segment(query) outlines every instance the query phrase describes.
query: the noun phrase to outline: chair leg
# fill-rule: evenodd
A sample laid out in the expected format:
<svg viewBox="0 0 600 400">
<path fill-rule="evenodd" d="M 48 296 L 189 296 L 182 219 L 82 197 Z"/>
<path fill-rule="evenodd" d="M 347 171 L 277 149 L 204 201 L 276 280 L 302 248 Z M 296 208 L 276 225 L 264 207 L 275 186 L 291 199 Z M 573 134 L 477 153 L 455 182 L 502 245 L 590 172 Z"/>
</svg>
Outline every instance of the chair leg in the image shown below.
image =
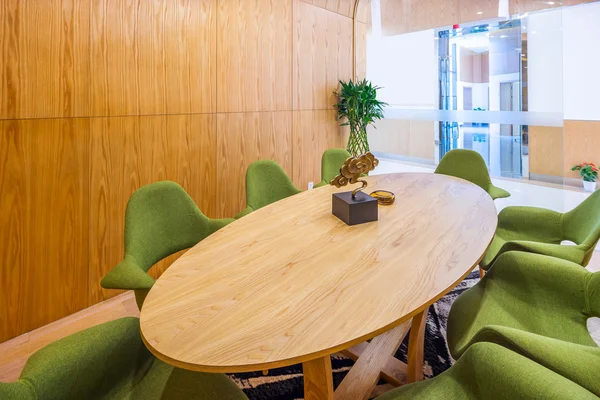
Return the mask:
<svg viewBox="0 0 600 400">
<path fill-rule="evenodd" d="M 481 280 L 484 276 L 486 272 L 480 267 L 479 268 L 480 278 Z"/>
</svg>

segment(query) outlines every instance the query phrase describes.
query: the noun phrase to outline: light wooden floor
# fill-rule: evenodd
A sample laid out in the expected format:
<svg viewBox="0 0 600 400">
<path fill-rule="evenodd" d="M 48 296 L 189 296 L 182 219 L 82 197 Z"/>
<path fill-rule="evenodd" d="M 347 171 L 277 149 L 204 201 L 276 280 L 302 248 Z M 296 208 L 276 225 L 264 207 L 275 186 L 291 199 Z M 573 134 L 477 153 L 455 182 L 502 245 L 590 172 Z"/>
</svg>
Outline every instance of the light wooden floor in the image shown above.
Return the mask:
<svg viewBox="0 0 600 400">
<path fill-rule="evenodd" d="M 59 339 L 89 327 L 127 316 L 133 316 L 140 317 L 133 292 L 127 292 L 118 296 L 28 333 L 24 334 L 9 341 L 0 344 L 0 382 L 11 382 L 17 380 L 28 358 L 34 353 L 48 344 Z M 600 319 L 595 318 L 588 321 L 588 327 L 593 338 L 600 346 Z M 596 252 L 588 267 L 589 271 L 600 271 L 600 252 Z"/>
<path fill-rule="evenodd" d="M 17 380 L 28 358 L 39 349 L 59 339 L 92 326 L 127 316 L 134 316 L 139 317 L 139 312 L 132 290 L 69 316 L 45 326 L 0 344 L 0 382 L 11 382 Z"/>
</svg>

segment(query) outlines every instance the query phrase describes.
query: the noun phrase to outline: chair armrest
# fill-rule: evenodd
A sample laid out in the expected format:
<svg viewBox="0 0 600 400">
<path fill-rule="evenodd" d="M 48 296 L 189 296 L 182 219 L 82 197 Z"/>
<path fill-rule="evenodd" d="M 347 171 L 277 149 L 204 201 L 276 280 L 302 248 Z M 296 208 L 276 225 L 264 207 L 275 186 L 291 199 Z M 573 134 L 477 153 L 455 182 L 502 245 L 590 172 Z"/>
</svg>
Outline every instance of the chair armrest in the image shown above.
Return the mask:
<svg viewBox="0 0 600 400">
<path fill-rule="evenodd" d="M 213 233 L 231 223 L 235 221 L 235 219 L 233 218 L 225 218 L 221 219 L 212 219 L 209 221 L 209 225 L 212 233 Z"/>
<path fill-rule="evenodd" d="M 505 240 L 530 240 L 551 243 L 559 243 L 563 240 L 562 227 L 563 214 L 558 212 L 542 208 L 519 206 L 511 206 L 503 209 L 498 216 L 498 234 Z"/>
<path fill-rule="evenodd" d="M 155 279 L 148 275 L 135 261 L 132 257 L 126 256 L 123 261 L 113 268 L 101 281 L 101 286 L 106 289 L 113 289 L 132 290 L 145 289 L 149 290 L 155 282 Z"/>
<path fill-rule="evenodd" d="M 245 216 L 249 214 L 255 210 L 252 207 L 248 206 L 240 212 L 236 215 L 235 215 L 234 219 L 236 219 L 236 220 Z"/>
<path fill-rule="evenodd" d="M 491 183 L 488 187 L 487 191 L 490 196 L 491 196 L 493 200 L 501 198 L 506 198 L 511 196 L 511 194 L 507 191 L 492 184 Z"/>
<path fill-rule="evenodd" d="M 509 241 L 503 245 L 499 253 L 500 254 L 511 251 L 520 251 L 545 255 L 569 261 L 581 265 L 583 262 L 585 256 L 585 252 L 577 246 L 571 245 L 552 244 L 528 241 Z"/>
</svg>

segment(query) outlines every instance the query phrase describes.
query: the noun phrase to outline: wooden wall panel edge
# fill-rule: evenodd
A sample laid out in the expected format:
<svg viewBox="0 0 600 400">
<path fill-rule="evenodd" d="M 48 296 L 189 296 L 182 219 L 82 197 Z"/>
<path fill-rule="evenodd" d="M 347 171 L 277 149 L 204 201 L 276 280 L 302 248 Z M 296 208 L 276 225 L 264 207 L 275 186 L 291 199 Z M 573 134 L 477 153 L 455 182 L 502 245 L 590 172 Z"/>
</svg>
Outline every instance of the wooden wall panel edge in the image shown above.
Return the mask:
<svg viewBox="0 0 600 400">
<path fill-rule="evenodd" d="M 348 12 L 347 14 L 340 12 L 339 13 L 339 8 L 336 10 L 331 9 L 326 6 L 322 6 L 318 4 L 315 4 L 313 0 L 298 0 L 310 5 L 326 10 L 339 15 L 343 16 L 347 18 L 354 19 L 355 12 L 354 14 L 355 6 L 356 2 L 360 1 L 361 0 L 357 0 L 348 8 Z M 352 1 L 348 0 L 337 0 L 340 1 L 352 3 Z"/>
</svg>

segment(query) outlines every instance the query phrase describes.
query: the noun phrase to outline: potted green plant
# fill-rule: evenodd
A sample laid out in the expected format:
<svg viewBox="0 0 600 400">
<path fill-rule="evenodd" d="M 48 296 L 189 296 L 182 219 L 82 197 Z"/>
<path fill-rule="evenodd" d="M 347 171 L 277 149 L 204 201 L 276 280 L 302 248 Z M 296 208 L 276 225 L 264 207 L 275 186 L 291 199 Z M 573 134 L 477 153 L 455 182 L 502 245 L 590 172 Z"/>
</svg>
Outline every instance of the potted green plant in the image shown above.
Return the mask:
<svg viewBox="0 0 600 400">
<path fill-rule="evenodd" d="M 350 126 L 350 135 L 348 140 L 347 149 L 353 156 L 364 154 L 370 151 L 367 135 L 367 127 L 376 121 L 383 118 L 383 109 L 387 104 L 377 99 L 377 91 L 381 87 L 375 86 L 370 82 L 365 79 L 364 80 L 355 82 L 351 80 L 347 82 L 340 81 L 340 88 L 339 92 L 334 92 L 339 101 L 335 106 L 337 110 L 337 120 L 346 119 L 340 126 Z"/>
<path fill-rule="evenodd" d="M 583 179 L 583 183 L 584 191 L 589 192 L 593 192 L 596 187 L 596 181 L 598 178 L 599 170 L 595 164 L 586 162 L 575 166 L 572 169 L 572 171 L 578 171 Z"/>
</svg>

